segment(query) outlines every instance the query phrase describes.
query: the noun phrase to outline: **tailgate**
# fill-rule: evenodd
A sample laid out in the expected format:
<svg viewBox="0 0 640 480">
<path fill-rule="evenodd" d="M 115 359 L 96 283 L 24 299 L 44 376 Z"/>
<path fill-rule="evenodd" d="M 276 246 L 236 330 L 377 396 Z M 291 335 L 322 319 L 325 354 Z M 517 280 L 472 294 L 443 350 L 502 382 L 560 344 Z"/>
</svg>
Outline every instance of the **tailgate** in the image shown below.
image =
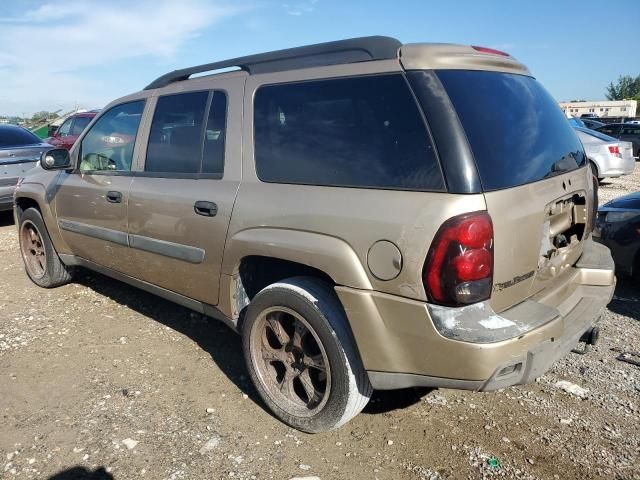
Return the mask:
<svg viewBox="0 0 640 480">
<path fill-rule="evenodd" d="M 559 275 L 575 263 L 582 253 L 583 241 L 590 231 L 591 213 L 594 204 L 593 179 L 588 169 L 583 146 L 556 102 L 532 76 L 495 71 L 437 70 L 437 74 L 449 96 L 468 139 L 494 228 L 494 258 L 492 307 L 497 313 L 547 288 L 552 288 L 560 282 Z"/>
<path fill-rule="evenodd" d="M 583 251 L 583 240 L 588 236 L 589 212 L 592 205 L 593 192 L 590 185 L 591 175 L 583 168 L 571 173 L 515 188 L 485 193 L 486 203 L 494 224 L 494 276 L 491 303 L 493 309 L 499 312 L 514 305 L 546 288 L 555 288 L 561 274 L 577 262 Z"/>
</svg>

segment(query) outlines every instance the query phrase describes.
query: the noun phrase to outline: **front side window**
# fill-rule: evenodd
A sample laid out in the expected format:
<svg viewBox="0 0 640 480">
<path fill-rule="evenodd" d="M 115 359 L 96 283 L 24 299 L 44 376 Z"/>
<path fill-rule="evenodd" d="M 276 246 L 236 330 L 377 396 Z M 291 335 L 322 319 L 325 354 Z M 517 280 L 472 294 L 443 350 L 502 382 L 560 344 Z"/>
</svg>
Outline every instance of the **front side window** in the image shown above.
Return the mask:
<svg viewBox="0 0 640 480">
<path fill-rule="evenodd" d="M 437 158 L 421 114 L 403 76 L 397 73 L 373 76 L 336 79 L 264 86 L 257 90 L 255 97 L 255 158 L 257 174 L 261 181 L 313 185 L 411 190 L 444 190 L 444 182 Z"/>
<path fill-rule="evenodd" d="M 145 104 L 143 99 L 113 107 L 99 118 L 82 140 L 80 151 L 80 164 L 79 168 L 81 172 L 94 171 L 130 171 L 133 157 L 133 152 L 138 130 Z"/>
<path fill-rule="evenodd" d="M 162 96 L 158 100 L 152 123 L 145 165 L 145 172 L 185 174 L 223 174 L 226 118 L 226 95 L 220 91 L 199 91 Z"/>
</svg>

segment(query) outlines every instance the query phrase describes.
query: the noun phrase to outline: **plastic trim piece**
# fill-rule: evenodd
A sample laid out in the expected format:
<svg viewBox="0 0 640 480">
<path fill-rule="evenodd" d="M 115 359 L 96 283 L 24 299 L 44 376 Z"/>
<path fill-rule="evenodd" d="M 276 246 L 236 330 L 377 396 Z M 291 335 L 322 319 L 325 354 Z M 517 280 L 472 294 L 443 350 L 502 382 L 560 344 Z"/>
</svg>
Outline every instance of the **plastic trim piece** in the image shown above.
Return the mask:
<svg viewBox="0 0 640 480">
<path fill-rule="evenodd" d="M 176 82 L 189 79 L 191 75 L 228 68 L 237 67 L 251 74 L 269 73 L 296 69 L 352 63 L 376 60 L 384 60 L 397 58 L 402 43 L 395 38 L 380 36 L 370 36 L 323 43 L 281 50 L 225 60 L 172 71 L 159 77 L 147 86 L 145 90 L 161 88 Z"/>
</svg>

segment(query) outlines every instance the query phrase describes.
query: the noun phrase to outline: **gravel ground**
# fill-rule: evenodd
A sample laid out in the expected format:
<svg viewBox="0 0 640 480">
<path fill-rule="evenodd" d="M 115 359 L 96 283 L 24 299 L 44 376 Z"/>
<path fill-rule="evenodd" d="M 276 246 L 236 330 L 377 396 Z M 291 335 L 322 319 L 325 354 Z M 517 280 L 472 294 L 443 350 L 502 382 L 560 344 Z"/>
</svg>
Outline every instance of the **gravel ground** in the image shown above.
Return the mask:
<svg viewBox="0 0 640 480">
<path fill-rule="evenodd" d="M 640 479 L 640 367 L 615 359 L 623 351 L 640 351 L 640 290 L 622 278 L 602 322 L 602 340 L 589 355 L 571 354 L 536 382 L 491 393 L 417 389 L 377 393 L 365 412 L 336 432 L 311 436 L 288 428 L 270 415 L 247 380 L 238 338 L 222 325 L 153 296 L 94 273 L 82 273 L 75 283 L 53 290 L 43 290 L 30 283 L 23 271 L 15 228 L 9 215 L 0 215 L 0 478 L 105 479 L 317 479 L 457 479 L 461 478 Z M 599 191 L 602 202 L 640 187 L 640 163 L 634 175 L 605 182 Z"/>
</svg>

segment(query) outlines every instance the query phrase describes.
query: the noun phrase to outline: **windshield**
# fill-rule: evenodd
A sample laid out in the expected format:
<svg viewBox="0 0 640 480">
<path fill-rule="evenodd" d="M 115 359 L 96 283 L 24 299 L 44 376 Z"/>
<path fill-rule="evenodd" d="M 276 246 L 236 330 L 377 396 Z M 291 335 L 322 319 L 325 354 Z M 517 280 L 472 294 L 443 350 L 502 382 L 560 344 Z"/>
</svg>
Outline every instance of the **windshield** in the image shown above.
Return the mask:
<svg viewBox="0 0 640 480">
<path fill-rule="evenodd" d="M 456 110 L 471 146 L 484 191 L 499 190 L 529 183 L 577 169 L 585 164 L 585 154 L 581 143 L 555 100 L 535 79 L 527 76 L 486 71 L 438 70 L 437 74 Z"/>
</svg>

